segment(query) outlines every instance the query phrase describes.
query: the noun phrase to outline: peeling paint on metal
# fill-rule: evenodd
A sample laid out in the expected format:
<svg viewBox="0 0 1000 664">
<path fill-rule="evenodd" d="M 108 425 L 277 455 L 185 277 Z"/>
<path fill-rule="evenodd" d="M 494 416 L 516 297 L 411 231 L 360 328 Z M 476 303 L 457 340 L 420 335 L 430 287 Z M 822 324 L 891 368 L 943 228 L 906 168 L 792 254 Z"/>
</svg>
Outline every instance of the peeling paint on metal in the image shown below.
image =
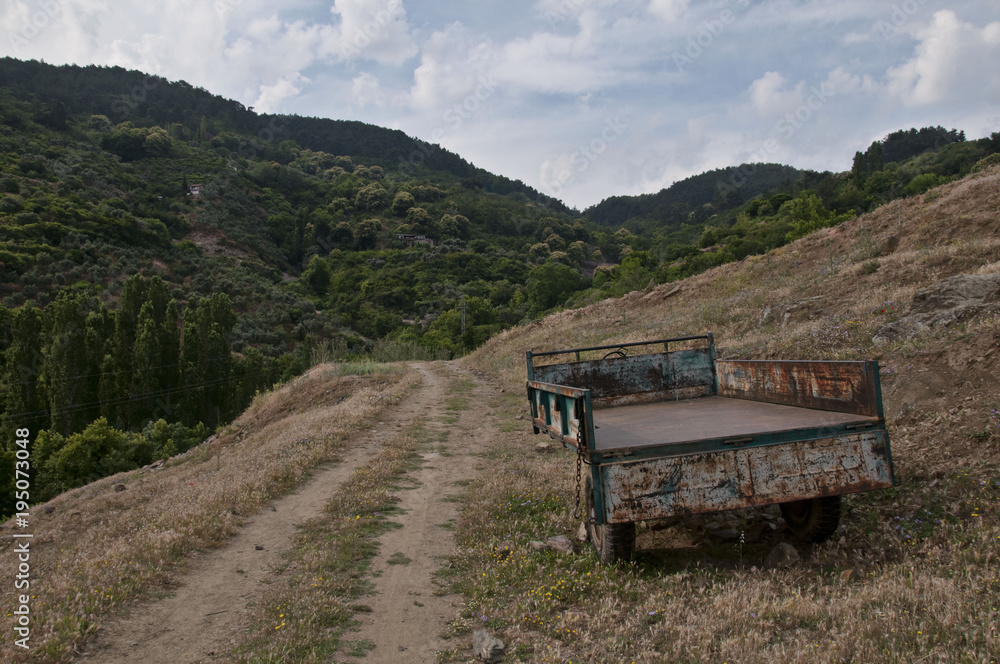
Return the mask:
<svg viewBox="0 0 1000 664">
<path fill-rule="evenodd" d="M 872 417 L 880 417 L 876 386 L 877 378 L 877 364 L 873 362 L 773 361 L 747 361 L 721 360 L 716 363 L 718 371 L 718 395 L 856 414 Z"/>
<path fill-rule="evenodd" d="M 709 349 L 697 349 L 639 355 L 534 367 L 533 373 L 536 379 L 544 382 L 590 389 L 595 406 L 620 405 L 624 403 L 637 403 L 677 397 L 677 393 L 699 387 L 699 396 L 708 393 L 714 388 L 713 365 Z"/>
<path fill-rule="evenodd" d="M 607 464 L 601 467 L 602 487 L 606 490 L 604 519 L 609 523 L 653 519 L 682 514 L 702 513 L 749 507 L 890 487 L 893 481 L 884 431 L 874 431 L 809 441 L 686 456 Z"/>
<path fill-rule="evenodd" d="M 535 367 L 528 351 L 528 394 L 534 431 L 546 433 L 568 447 L 582 448 L 591 465 L 598 522 L 634 521 L 779 503 L 892 486 L 894 480 L 888 436 L 884 426 L 877 362 L 715 361 L 713 336 L 707 334 L 708 348 L 643 354 Z M 660 444 L 660 428 L 644 425 L 653 432 L 648 445 L 640 446 L 634 440 L 637 421 L 627 416 L 619 426 L 629 428 L 623 443 L 601 445 L 592 409 L 711 395 L 810 409 L 813 414 L 792 428 L 771 424 L 753 432 L 735 415 L 736 430 L 711 440 L 705 418 L 722 412 L 715 409 L 684 423 L 675 412 L 670 424 L 681 429 L 669 445 Z M 858 416 L 835 419 L 816 410 Z M 713 400 L 687 402 L 701 406 L 714 404 Z M 666 349 L 674 340 L 652 342 Z M 575 352 L 571 350 L 538 354 L 544 356 Z"/>
</svg>

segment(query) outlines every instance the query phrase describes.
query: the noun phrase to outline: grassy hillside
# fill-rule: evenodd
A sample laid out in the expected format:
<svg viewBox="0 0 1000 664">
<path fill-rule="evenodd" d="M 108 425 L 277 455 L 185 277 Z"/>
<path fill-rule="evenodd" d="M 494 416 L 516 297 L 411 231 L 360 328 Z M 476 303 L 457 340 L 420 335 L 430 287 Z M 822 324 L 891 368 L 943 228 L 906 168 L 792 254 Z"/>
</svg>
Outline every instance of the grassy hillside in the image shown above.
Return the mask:
<svg viewBox="0 0 1000 664">
<path fill-rule="evenodd" d="M 1000 274 L 1000 169 L 994 168 L 817 232 L 766 255 L 719 267 L 692 278 L 556 314 L 498 335 L 463 362 L 501 382 L 507 393 L 511 443 L 493 456 L 490 478 L 471 489 L 465 520 L 460 585 L 471 599 L 460 626 L 470 627 L 485 615 L 523 661 L 650 662 L 809 662 L 988 661 L 1000 651 L 997 612 L 1000 596 L 996 554 L 1000 535 L 1000 377 L 994 369 L 1000 344 L 1000 304 L 989 301 L 953 323 L 877 344 L 872 337 L 889 322 L 905 318 L 916 292 L 957 274 Z M 714 332 L 722 358 L 879 359 L 898 488 L 847 497 L 840 531 L 827 544 L 805 546 L 767 524 L 781 524 L 776 508 L 640 525 L 637 562 L 621 569 L 597 568 L 590 552 L 568 558 L 533 551 L 527 542 L 559 534 L 575 537 L 579 523 L 571 517 L 574 460 L 570 453 L 538 454 L 523 418 L 523 352 Z M 785 540 L 794 542 L 803 559 L 786 568 L 765 565 L 768 552 Z M 741 532 L 738 542 L 711 536 L 710 521 Z"/>
<path fill-rule="evenodd" d="M 596 224 L 616 222 L 623 227 L 612 236 L 620 242 L 619 248 L 601 246 L 605 253 L 621 259 L 622 266 L 596 272 L 594 285 L 603 295 L 620 295 L 652 280 L 661 284 L 697 274 L 716 266 L 768 252 L 824 227 L 833 226 L 895 200 L 916 195 L 1000 162 L 1000 133 L 967 142 L 963 132 L 938 127 L 894 132 L 855 155 L 851 171 L 816 173 L 773 164 L 747 164 L 692 176 L 656 194 L 612 198 L 585 211 L 585 216 Z M 607 283 L 622 280 L 625 284 Z"/>
<path fill-rule="evenodd" d="M 142 469 L 116 475 L 63 494 L 46 504 L 45 509 L 31 509 L 31 525 L 36 536 L 31 543 L 31 650 L 16 648 L 12 629 L 0 632 L 0 660 L 11 662 L 69 662 L 76 648 L 91 640 L 99 628 L 139 597 L 147 597 L 150 590 L 170 588 L 197 551 L 207 551 L 228 541 L 249 516 L 256 514 L 269 502 L 294 490 L 323 463 L 328 463 L 344 452 L 344 442 L 355 432 L 366 429 L 411 388 L 416 379 L 401 366 L 367 363 L 321 365 L 273 392 L 259 396 L 247 410 L 229 426 L 190 452 Z M 335 594 L 362 583 L 346 573 L 323 592 Z M 9 583 L 0 596 L 4 606 L 15 607 L 17 592 Z M 13 547 L 14 540 L 5 536 L 3 546 Z"/>
<path fill-rule="evenodd" d="M 468 488 L 457 533 L 459 551 L 439 574 L 466 598 L 451 630 L 456 648 L 440 654 L 440 661 L 465 661 L 470 631 L 485 627 L 508 643 L 508 662 L 807 662 L 990 661 L 1000 647 L 995 606 L 1000 606 L 996 551 L 1000 535 L 1000 380 L 993 368 L 1000 343 L 1000 309 L 992 300 L 952 324 L 878 344 L 871 339 L 888 323 L 905 319 L 915 292 L 958 274 L 1000 274 L 1000 169 L 995 168 L 805 237 L 781 249 L 669 285 L 655 286 L 502 332 L 463 362 L 504 389 L 496 403 L 464 405 L 493 412 L 508 440 L 482 456 L 483 478 Z M 539 453 L 525 421 L 523 352 L 715 331 L 722 357 L 832 359 L 879 358 L 899 487 L 847 498 L 840 532 L 826 545 L 796 545 L 803 559 L 780 569 L 764 565 L 777 543 L 791 541 L 774 509 L 718 515 L 718 523 L 744 534 L 737 542 L 712 537 L 709 518 L 694 518 L 640 527 L 636 563 L 607 569 L 579 542 L 576 555 L 536 550 L 528 542 L 562 534 L 575 538 L 580 521 L 572 517 L 573 456 L 565 452 Z M 15 661 L 67 661 L 110 615 L 152 588 L 167 587 L 193 551 L 217 546 L 267 501 L 291 490 L 314 466 L 337 455 L 350 434 L 369 426 L 414 385 L 414 377 L 398 366 L 365 364 L 324 365 L 256 400 L 239 419 L 203 445 L 159 465 L 103 479 L 57 497 L 33 513 L 32 579 L 44 579 L 33 602 L 32 654 L 15 651 L 11 632 L 0 633 L 0 654 Z M 316 618 L 308 627 L 335 639 L 352 623 L 332 597 L 363 593 L 363 577 L 351 574 L 367 553 L 350 548 L 343 565 L 322 574 L 326 583 L 294 610 Z M 355 541 L 363 543 L 372 533 L 360 530 Z M 9 585 L 3 600 L 13 606 Z"/>
</svg>

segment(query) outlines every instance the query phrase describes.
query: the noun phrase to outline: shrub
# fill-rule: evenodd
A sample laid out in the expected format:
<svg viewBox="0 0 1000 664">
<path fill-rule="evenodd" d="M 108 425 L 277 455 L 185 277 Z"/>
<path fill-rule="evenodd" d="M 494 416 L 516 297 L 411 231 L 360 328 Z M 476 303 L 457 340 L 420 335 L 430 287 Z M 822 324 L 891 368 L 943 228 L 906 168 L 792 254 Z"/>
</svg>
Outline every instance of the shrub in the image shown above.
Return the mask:
<svg viewBox="0 0 1000 664">
<path fill-rule="evenodd" d="M 932 173 L 926 173 L 914 177 L 905 188 L 905 193 L 909 196 L 921 194 L 934 187 L 938 186 L 946 180 Z"/>
</svg>

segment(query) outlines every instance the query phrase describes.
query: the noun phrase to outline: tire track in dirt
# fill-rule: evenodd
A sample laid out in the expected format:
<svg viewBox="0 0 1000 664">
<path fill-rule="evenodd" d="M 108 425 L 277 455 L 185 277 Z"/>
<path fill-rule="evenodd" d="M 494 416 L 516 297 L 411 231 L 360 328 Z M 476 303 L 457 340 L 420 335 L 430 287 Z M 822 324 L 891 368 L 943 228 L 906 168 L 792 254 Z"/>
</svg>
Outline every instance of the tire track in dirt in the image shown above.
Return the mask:
<svg viewBox="0 0 1000 664">
<path fill-rule="evenodd" d="M 128 616 L 105 623 L 95 640 L 72 661 L 96 661 L 109 664 L 195 664 L 225 657 L 236 642 L 247 615 L 247 609 L 262 593 L 273 576 L 271 569 L 283 565 L 282 553 L 293 546 L 297 524 L 318 516 L 336 489 L 360 467 L 378 452 L 382 442 L 428 411 L 440 406 L 444 398 L 443 381 L 425 365 L 414 365 L 421 377 L 421 383 L 369 430 L 357 434 L 346 441 L 335 464 L 321 468 L 295 492 L 272 502 L 270 507 L 249 518 L 237 534 L 221 547 L 193 555 L 186 572 L 178 579 L 171 595 L 163 599 L 134 606 Z"/>
<path fill-rule="evenodd" d="M 456 547 L 452 530 L 441 525 L 457 522 L 460 505 L 449 497 L 464 492 L 463 485 L 477 476 L 484 462 L 476 455 L 488 448 L 490 437 L 499 435 L 488 414 L 490 389 L 472 375 L 459 369 L 453 363 L 436 367 L 443 375 L 432 378 L 428 366 L 421 367 L 427 384 L 436 380 L 454 385 L 459 381 L 471 381 L 472 387 L 468 392 L 446 394 L 447 384 L 439 388 L 442 395 L 425 414 L 424 428 L 432 441 L 421 446 L 421 468 L 409 472 L 401 482 L 417 485 L 398 492 L 402 514 L 393 519 L 402 526 L 380 537 L 380 551 L 374 562 L 376 595 L 364 600 L 371 608 L 358 632 L 350 638 L 371 642 L 375 646 L 363 659 L 351 660 L 360 664 L 432 664 L 438 661 L 435 653 L 457 645 L 439 636 L 455 617 L 462 600 L 461 595 L 441 595 L 442 586 L 436 583 L 435 575 Z M 447 410 L 450 399 L 467 399 L 465 410 Z"/>
</svg>

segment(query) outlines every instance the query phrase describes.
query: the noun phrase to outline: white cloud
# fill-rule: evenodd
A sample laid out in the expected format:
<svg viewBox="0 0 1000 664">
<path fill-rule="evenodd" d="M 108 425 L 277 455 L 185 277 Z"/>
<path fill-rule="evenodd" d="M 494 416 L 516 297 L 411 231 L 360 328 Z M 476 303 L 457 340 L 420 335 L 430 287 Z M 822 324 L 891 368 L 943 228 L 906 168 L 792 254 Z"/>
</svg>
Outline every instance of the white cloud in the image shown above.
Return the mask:
<svg viewBox="0 0 1000 664">
<path fill-rule="evenodd" d="M 873 97 L 882 94 L 882 88 L 871 75 L 860 76 L 849 72 L 845 67 L 838 66 L 828 74 L 827 78 L 823 85 L 824 89 L 839 97 L 847 96 L 854 97 Z"/>
<path fill-rule="evenodd" d="M 300 74 L 294 73 L 282 77 L 272 85 L 260 85 L 260 94 L 256 101 L 252 104 L 257 112 L 264 113 L 275 113 L 283 110 L 282 104 L 285 100 L 298 94 L 309 80 Z"/>
<path fill-rule="evenodd" d="M 526 39 L 517 39 L 507 44 L 503 49 L 497 69 L 497 75 L 506 81 L 517 82 L 518 86 L 537 92 L 582 94 L 604 85 L 610 80 L 603 64 L 609 64 L 606 57 L 603 62 L 595 57 L 595 50 L 583 36 L 571 37 L 548 33 L 537 33 Z"/>
<path fill-rule="evenodd" d="M 1000 22 L 993 22 L 980 29 L 970 23 L 961 21 L 953 10 L 943 10 L 934 14 L 931 25 L 915 33 L 920 41 L 912 58 L 903 64 L 888 70 L 889 92 L 908 106 L 926 106 L 949 101 L 962 103 L 1000 101 L 1000 70 L 995 66 L 1000 60 Z"/>
<path fill-rule="evenodd" d="M 369 58 L 382 63 L 398 66 L 418 54 L 419 50 L 410 34 L 406 13 L 401 0 L 335 0 L 331 12 L 340 17 L 339 36 L 326 43 L 325 52 L 330 55 L 339 54 L 345 61 L 358 57 Z"/>
<path fill-rule="evenodd" d="M 762 117 L 767 117 L 786 112 L 798 105 L 805 82 L 800 82 L 790 89 L 785 88 L 786 82 L 783 76 L 778 72 L 770 71 L 752 83 L 748 91 L 753 109 Z"/>
<path fill-rule="evenodd" d="M 578 23 L 576 33 L 571 35 L 539 31 L 525 38 L 517 38 L 506 43 L 499 52 L 496 73 L 497 77 L 522 90 L 539 93 L 581 96 L 635 80 L 641 73 L 632 69 L 646 49 L 647 35 L 630 20 L 616 20 L 609 23 L 609 17 L 597 10 L 586 9 L 577 14 Z"/>
<path fill-rule="evenodd" d="M 352 98 L 356 106 L 364 107 L 371 105 L 377 108 L 384 108 L 385 104 L 385 96 L 380 87 L 378 78 L 369 72 L 363 72 L 352 79 Z"/>
<path fill-rule="evenodd" d="M 459 23 L 452 23 L 443 30 L 434 32 L 423 46 L 420 63 L 413 73 L 413 81 L 410 92 L 410 99 L 414 108 L 422 112 L 428 111 L 439 112 L 474 93 L 484 80 L 488 81 L 493 78 L 493 66 L 496 59 L 496 49 L 492 42 L 475 37 Z"/>
<path fill-rule="evenodd" d="M 649 13 L 668 23 L 676 23 L 686 13 L 690 4 L 690 0 L 650 0 L 648 9 Z"/>
</svg>

